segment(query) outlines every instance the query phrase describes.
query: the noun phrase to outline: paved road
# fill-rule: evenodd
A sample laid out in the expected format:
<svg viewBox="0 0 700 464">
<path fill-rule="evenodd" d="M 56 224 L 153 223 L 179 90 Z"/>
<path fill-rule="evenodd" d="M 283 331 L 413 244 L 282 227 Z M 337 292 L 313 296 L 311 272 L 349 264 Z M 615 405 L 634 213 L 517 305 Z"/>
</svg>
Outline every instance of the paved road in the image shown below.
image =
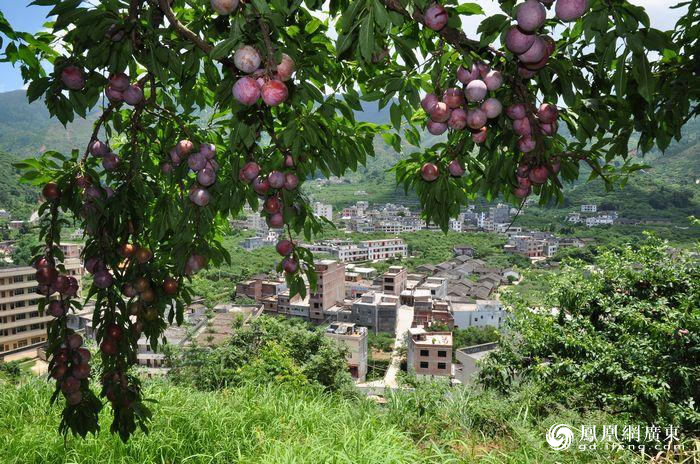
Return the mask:
<svg viewBox="0 0 700 464">
<path fill-rule="evenodd" d="M 386 372 L 384 379 L 384 386 L 391 388 L 398 388 L 397 378 L 397 374 L 400 368 L 400 363 L 401 359 L 399 353 L 400 348 L 404 345 L 407 331 L 411 327 L 413 319 L 413 307 L 407 306 L 402 306 L 398 309 L 396 328 L 396 336 L 393 350 L 391 356 L 391 362 Z"/>
</svg>

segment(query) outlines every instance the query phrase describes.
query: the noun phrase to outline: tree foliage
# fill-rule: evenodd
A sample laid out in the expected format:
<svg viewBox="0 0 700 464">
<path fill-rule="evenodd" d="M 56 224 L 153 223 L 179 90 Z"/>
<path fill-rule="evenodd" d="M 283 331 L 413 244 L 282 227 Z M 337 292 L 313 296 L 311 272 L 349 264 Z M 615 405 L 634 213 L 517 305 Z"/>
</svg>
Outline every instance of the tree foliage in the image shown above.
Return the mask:
<svg viewBox="0 0 700 464">
<path fill-rule="evenodd" d="M 21 162 L 25 180 L 45 187 L 41 241 L 35 262 L 45 283 L 39 290 L 48 295 L 59 289 L 65 310 L 79 306 L 71 286 L 56 287 L 57 268 L 61 273 L 60 232 L 73 218 L 88 234 L 83 256 L 92 266 L 96 283 L 86 297 L 95 299 L 94 325 L 101 348 L 101 394 L 111 400 L 115 419 L 111 429 L 125 440 L 150 417 L 137 379 L 126 373 L 136 359 L 137 341 L 143 333 L 155 348 L 167 322 L 182 322 L 182 311 L 192 295 L 186 281 L 205 265 L 231 261 L 221 242 L 224 222 L 248 204 L 256 210 L 262 186 L 242 180 L 273 181 L 272 172 L 283 173 L 287 188 L 278 188 L 264 200 L 268 221 L 309 238 L 322 227 L 297 184 L 319 174 L 339 176 L 365 163 L 377 134 L 399 151 L 404 140 L 417 148 L 394 166 L 398 182 L 417 191 L 426 218 L 444 229 L 470 196 L 515 200 L 516 166 L 544 170 L 544 184 L 533 186 L 542 204 L 561 199 L 562 182 L 578 178 L 580 161 L 611 186 L 639 168 L 628 154 L 631 135 L 639 131 L 638 150 L 664 149 L 698 107 L 697 52 L 698 0 L 691 0 L 675 32 L 654 30 L 644 10 L 625 0 L 592 0 L 584 16 L 564 27 L 559 19 L 549 19 L 543 27 L 554 34 L 549 62 L 529 79 L 520 78 L 517 58 L 494 45 L 510 26 L 516 7 L 515 0 L 501 0 L 502 13 L 484 19 L 472 39 L 461 30 L 461 16 L 483 13 L 474 3 L 447 4 L 448 24 L 437 28 L 424 14 L 429 0 L 243 1 L 233 14 L 216 14 L 208 2 L 189 0 L 108 0 L 95 4 L 74 0 L 37 0 L 33 3 L 51 7 L 49 28 L 34 35 L 15 31 L 0 13 L 0 30 L 7 38 L 1 59 L 20 66 L 30 102 L 42 98 L 51 114 L 65 125 L 99 107 L 101 114 L 86 145 L 67 154 L 49 150 L 40 159 Z M 425 116 L 419 102 L 424 91 L 438 94 L 455 85 L 457 66 L 483 65 L 502 74 L 505 85 L 493 92 L 505 105 L 517 103 L 528 107 L 535 146 L 528 154 L 514 150 L 519 141 L 506 117 L 489 121 L 486 139 L 477 148 L 470 132 L 457 130 L 423 148 L 419 129 Z M 55 356 L 50 367 L 58 386 L 68 398 L 61 430 L 84 434 L 97 430 L 100 404 L 83 377 L 76 392 L 75 359 L 66 342 L 73 335 L 59 309 L 50 327 L 48 353 Z M 316 284 L 311 252 L 297 245 L 278 266 L 286 271 L 291 294 L 307 294 L 304 271 L 313 290 Z M 556 135 L 545 138 L 535 114 L 539 101 L 567 105 L 559 113 L 575 140 Z M 354 111 L 361 111 L 360 99 L 390 107 L 391 127 L 355 121 Z M 256 48 L 261 67 L 251 79 L 234 55 L 245 45 Z M 233 97 L 232 87 L 239 82 L 261 85 L 265 104 Z M 206 150 L 209 184 L 191 173 Z M 282 63 L 295 62 L 294 78 L 280 85 Z M 266 99 L 266 86 L 285 92 L 286 101 Z M 449 176 L 447 164 L 466 167 L 466 175 Z M 116 90 L 121 73 L 127 74 L 127 90 Z M 195 145 L 201 150 L 183 163 Z"/>
<path fill-rule="evenodd" d="M 500 349 L 486 360 L 480 375 L 484 384 L 506 390 L 519 378 L 537 383 L 560 402 L 578 408 L 601 407 L 613 412 L 625 412 L 649 424 L 680 426 L 688 432 L 700 429 L 699 395 L 700 363 L 700 270 L 697 259 L 686 252 L 673 252 L 657 239 L 650 239 L 639 248 L 626 247 L 619 250 L 606 252 L 597 257 L 593 268 L 582 263 L 566 270 L 558 277 L 549 300 L 551 304 L 539 311 L 523 308 L 508 322 L 509 330 L 519 334 L 515 337 L 502 337 Z"/>
<path fill-rule="evenodd" d="M 195 345 L 169 353 L 170 377 L 176 384 L 191 386 L 203 390 L 215 390 L 239 385 L 246 382 L 260 383 L 273 382 L 299 387 L 306 385 L 312 385 L 334 391 L 346 387 L 351 379 L 346 371 L 345 348 L 316 330 L 311 330 L 303 321 L 262 316 L 245 325 L 240 321 L 234 325 L 234 333 L 224 344 L 212 347 Z"/>
</svg>

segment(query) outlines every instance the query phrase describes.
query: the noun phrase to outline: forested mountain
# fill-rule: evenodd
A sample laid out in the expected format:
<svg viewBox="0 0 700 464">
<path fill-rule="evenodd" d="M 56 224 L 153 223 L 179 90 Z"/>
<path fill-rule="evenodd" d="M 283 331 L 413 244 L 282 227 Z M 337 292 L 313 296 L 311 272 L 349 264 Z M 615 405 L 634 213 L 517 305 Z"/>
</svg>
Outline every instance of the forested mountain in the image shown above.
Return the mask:
<svg viewBox="0 0 700 464">
<path fill-rule="evenodd" d="M 627 217 L 636 218 L 644 217 L 670 219 L 681 219 L 693 214 L 700 215 L 700 120 L 693 120 L 686 126 L 681 141 L 672 143 L 665 154 L 653 153 L 637 160 L 652 166 L 635 175 L 623 190 L 606 192 L 601 181 L 586 183 L 584 178 L 570 188 L 564 207 L 588 203 L 613 205 Z M 42 102 L 27 103 L 24 90 L 0 93 L 0 152 L 2 156 L 0 186 L 0 207 L 21 215 L 34 206 L 35 190 L 17 184 L 18 174 L 11 164 L 15 158 L 35 156 L 49 148 L 64 152 L 84 145 L 90 134 L 94 115 L 86 120 L 77 120 L 66 129 L 56 120 L 51 120 Z M 378 139 L 375 145 L 377 156 L 369 160 L 366 167 L 360 167 L 356 173 L 347 173 L 344 183 L 333 185 L 308 185 L 309 192 L 315 199 L 332 203 L 337 207 L 353 203 L 358 200 L 366 200 L 374 203 L 389 202 L 417 205 L 417 197 L 410 192 L 406 196 L 402 189 L 397 189 L 392 174 L 386 171 L 402 156 Z M 375 102 L 363 103 L 364 111 L 356 113 L 357 119 L 384 124 L 389 123 L 388 108 L 379 110 Z"/>
</svg>

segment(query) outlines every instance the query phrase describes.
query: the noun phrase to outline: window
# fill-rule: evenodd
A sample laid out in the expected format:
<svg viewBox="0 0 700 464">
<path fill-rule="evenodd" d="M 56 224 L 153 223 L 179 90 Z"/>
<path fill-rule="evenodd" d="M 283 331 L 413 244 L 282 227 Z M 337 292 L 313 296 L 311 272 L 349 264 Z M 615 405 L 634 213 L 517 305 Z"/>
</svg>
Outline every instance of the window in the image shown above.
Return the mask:
<svg viewBox="0 0 700 464">
<path fill-rule="evenodd" d="M 36 344 L 41 342 L 42 341 L 41 337 L 33 337 L 30 343 L 32 344 Z"/>
<path fill-rule="evenodd" d="M 15 289 L 14 288 L 13 295 L 21 295 L 25 293 L 25 290 L 22 288 L 18 288 L 20 289 Z"/>
<path fill-rule="evenodd" d="M 429 363 L 427 362 L 420 362 L 420 368 L 423 369 L 428 369 L 429 365 Z"/>
<path fill-rule="evenodd" d="M 438 357 L 447 357 L 447 352 L 443 350 L 439 350 L 441 351 L 438 351 Z"/>
<path fill-rule="evenodd" d="M 438 369 L 444 370 L 445 368 L 446 370 L 446 363 L 438 363 Z"/>
<path fill-rule="evenodd" d="M 24 277 L 20 275 L 21 276 L 14 276 L 13 278 L 13 282 L 16 283 L 22 282 L 24 281 Z"/>
<path fill-rule="evenodd" d="M 423 350 L 420 350 L 420 356 L 426 357 L 429 356 L 429 350 L 425 349 L 421 349 Z"/>
</svg>

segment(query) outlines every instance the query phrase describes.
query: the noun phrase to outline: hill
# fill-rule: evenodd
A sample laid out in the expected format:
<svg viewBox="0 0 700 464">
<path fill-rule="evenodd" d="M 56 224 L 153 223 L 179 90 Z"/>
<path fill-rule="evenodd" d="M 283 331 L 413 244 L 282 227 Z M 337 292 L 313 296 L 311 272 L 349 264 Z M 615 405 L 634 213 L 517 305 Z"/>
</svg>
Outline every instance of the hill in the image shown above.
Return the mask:
<svg viewBox="0 0 700 464">
<path fill-rule="evenodd" d="M 12 164 L 20 159 L 16 155 L 0 152 L 0 209 L 4 209 L 11 213 L 12 218 L 28 218 L 30 214 L 34 211 L 39 195 L 38 189 L 19 182 L 20 173 Z"/>
<path fill-rule="evenodd" d="M 623 189 L 607 193 L 601 181 L 585 182 L 586 172 L 582 167 L 582 179 L 568 187 L 568 194 L 563 205 L 552 206 L 544 215 L 559 218 L 566 213 L 562 210 L 589 203 L 613 205 L 622 216 L 635 219 L 644 218 L 668 220 L 686 224 L 689 215 L 700 216 L 700 120 L 694 119 L 685 127 L 681 141 L 672 143 L 664 154 L 656 152 L 647 155 L 638 161 L 651 165 L 650 169 L 638 172 Z M 65 129 L 58 121 L 49 119 L 48 112 L 42 102 L 27 103 L 24 91 L 0 93 L 0 153 L 5 152 L 20 157 L 34 156 L 49 147 L 63 152 L 83 145 L 89 136 L 94 115 L 85 120 L 77 120 Z M 394 203 L 417 207 L 419 201 L 413 192 L 405 194 L 402 188 L 396 186 L 393 174 L 386 171 L 402 156 L 379 139 L 375 143 L 376 156 L 335 184 L 320 180 L 306 185 L 307 191 L 312 199 L 331 203 L 338 209 L 360 200 L 365 200 L 371 203 Z M 363 111 L 355 114 L 359 120 L 384 124 L 389 122 L 388 108 L 379 110 L 375 102 L 362 102 Z M 0 191 L 17 192 L 16 173 L 5 167 L 0 182 Z M 13 202 L 0 195 L 0 207 L 18 212 L 28 209 L 24 195 L 20 195 Z M 409 152 L 413 147 L 405 146 Z"/>
</svg>

